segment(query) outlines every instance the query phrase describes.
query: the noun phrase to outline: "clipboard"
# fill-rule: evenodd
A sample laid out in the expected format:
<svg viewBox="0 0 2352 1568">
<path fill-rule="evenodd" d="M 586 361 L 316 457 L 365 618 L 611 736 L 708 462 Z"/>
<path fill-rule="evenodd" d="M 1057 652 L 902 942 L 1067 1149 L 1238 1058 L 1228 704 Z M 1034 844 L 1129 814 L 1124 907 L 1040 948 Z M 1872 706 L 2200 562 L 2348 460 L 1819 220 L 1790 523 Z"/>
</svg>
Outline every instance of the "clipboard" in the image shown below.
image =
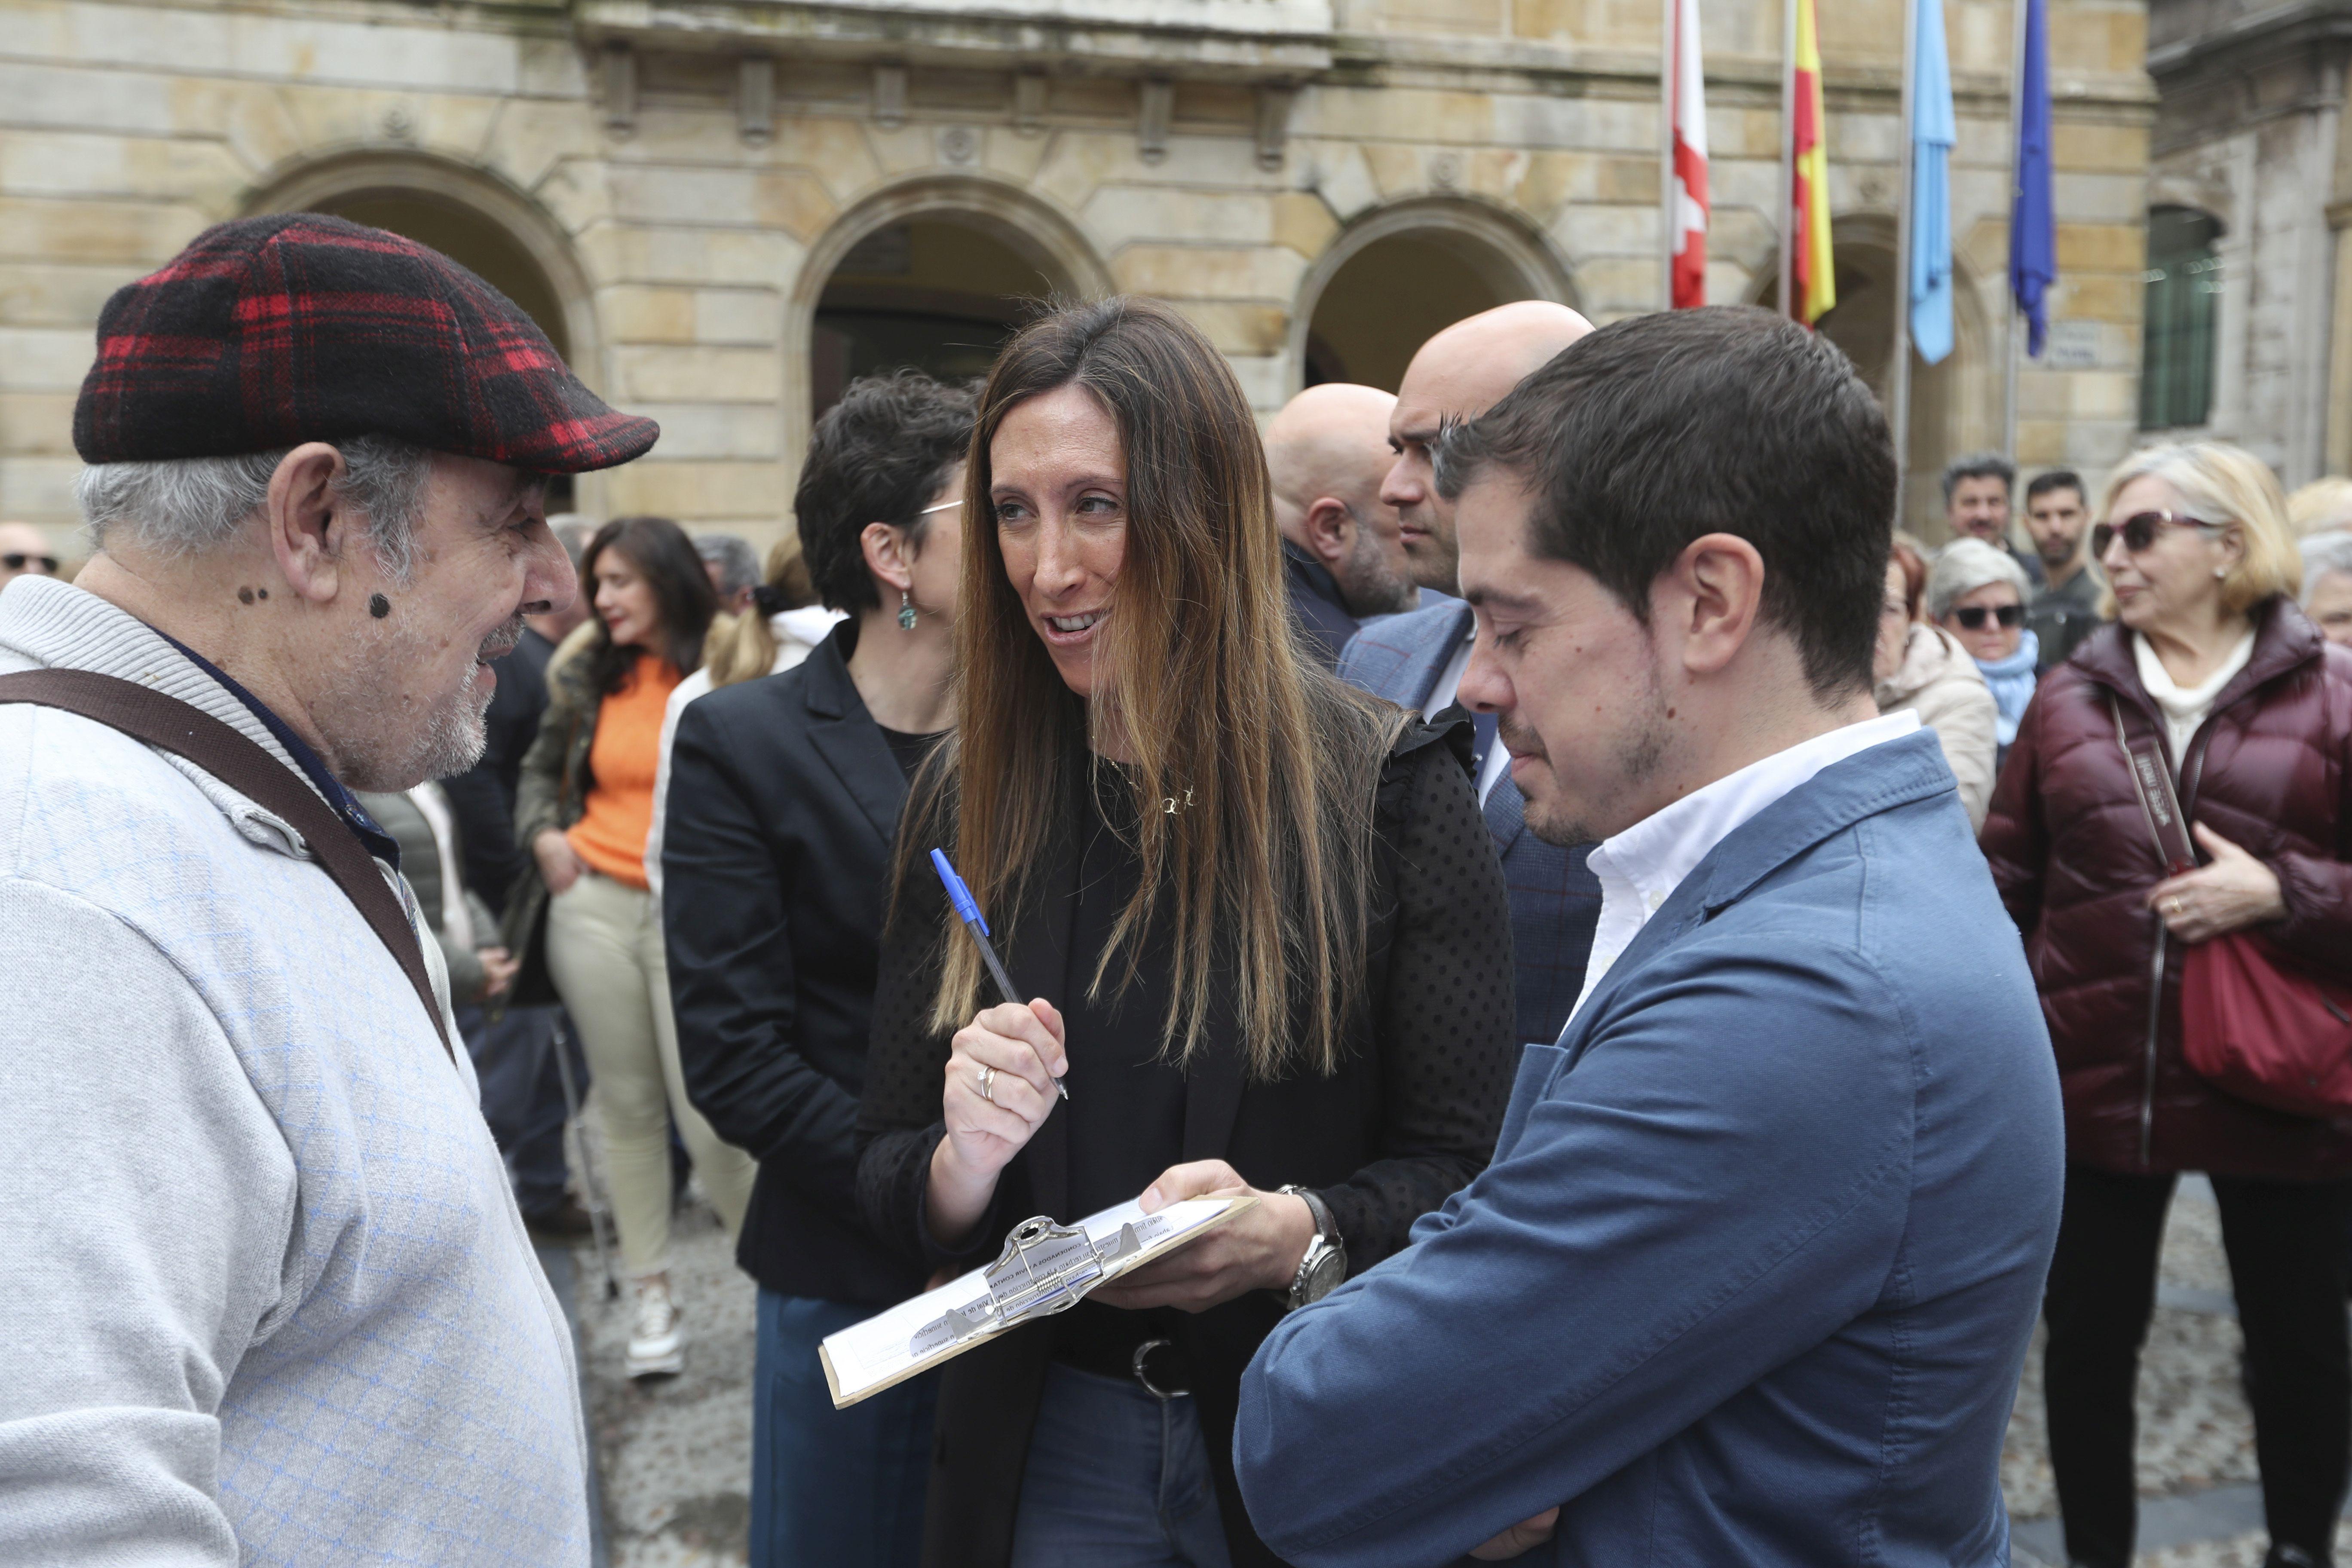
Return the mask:
<svg viewBox="0 0 2352 1568">
<path fill-rule="evenodd" d="M 1256 1205 L 1256 1194 L 1184 1199 L 1147 1215 L 1137 1200 L 1108 1209 L 1069 1226 L 1038 1215 L 1013 1226 L 996 1261 L 824 1339 L 818 1351 L 834 1405 L 844 1409 L 1036 1319 L 1068 1310 L 1097 1287 L 1194 1242 Z"/>
</svg>

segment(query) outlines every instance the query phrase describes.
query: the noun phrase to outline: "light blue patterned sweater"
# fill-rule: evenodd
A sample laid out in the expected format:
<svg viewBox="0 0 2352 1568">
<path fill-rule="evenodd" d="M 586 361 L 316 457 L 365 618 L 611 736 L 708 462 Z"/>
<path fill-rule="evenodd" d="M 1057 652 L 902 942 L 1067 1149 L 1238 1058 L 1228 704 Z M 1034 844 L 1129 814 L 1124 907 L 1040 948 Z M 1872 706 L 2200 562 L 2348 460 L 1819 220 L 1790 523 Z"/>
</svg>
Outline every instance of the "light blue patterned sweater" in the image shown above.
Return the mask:
<svg viewBox="0 0 2352 1568">
<path fill-rule="evenodd" d="M 570 1337 L 517 1213 L 465 1053 L 453 1064 L 394 960 L 287 825 L 193 768 L 81 717 L 20 704 L 0 708 L 0 1562 L 11 1564 L 504 1564 L 573 1568 L 589 1561 L 584 1436 Z M 137 620 L 82 590 L 26 576 L 0 592 L 0 672 L 62 665 L 135 679 L 204 708 L 293 764 L 246 707 Z M 436 945 L 422 946 L 446 995 Z"/>
</svg>

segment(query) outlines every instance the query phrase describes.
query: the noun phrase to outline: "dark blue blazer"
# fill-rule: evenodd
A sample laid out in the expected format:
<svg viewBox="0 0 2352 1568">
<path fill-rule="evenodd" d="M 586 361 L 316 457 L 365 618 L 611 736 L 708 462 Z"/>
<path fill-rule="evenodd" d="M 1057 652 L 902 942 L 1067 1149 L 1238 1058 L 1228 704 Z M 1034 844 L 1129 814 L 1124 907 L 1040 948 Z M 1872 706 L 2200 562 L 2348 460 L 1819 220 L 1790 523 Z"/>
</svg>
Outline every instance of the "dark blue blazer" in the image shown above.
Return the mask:
<svg viewBox="0 0 2352 1568">
<path fill-rule="evenodd" d="M 1543 1509 L 1561 1507 L 1556 1541 L 1517 1560 L 1529 1566 L 1709 1564 L 1988 1568 L 2009 1561 L 2000 1453 L 2057 1229 L 2063 1173 L 2059 1086 L 2035 986 L 1932 732 L 1922 731 L 1836 763 L 1733 831 L 1680 884 L 1610 971 L 1558 1047 L 1528 1047 L 1492 1165 L 1414 1231 L 1412 1247 L 1276 1326 L 1244 1378 L 1235 1443 L 1237 1479 L 1260 1536 L 1299 1568 L 1385 1568 L 1444 1563 Z"/>
<path fill-rule="evenodd" d="M 1580 994 L 1600 910 L 1601 889 L 1587 862 L 1592 846 L 1563 847 L 1549 844 L 1526 829 L 1523 796 L 1508 774 L 1498 779 L 1485 805 L 1485 815 L 1505 876 L 1509 899 L 1515 957 L 1516 1038 L 1523 1042 L 1555 1042 Z M 1423 711 L 1454 652 L 1472 635 L 1473 613 L 1465 602 L 1446 597 L 1433 606 L 1367 622 L 1345 647 L 1338 666 L 1341 678 L 1408 709 Z"/>
<path fill-rule="evenodd" d="M 1328 569 L 1298 545 L 1286 539 L 1282 543 L 1287 598 L 1306 648 L 1327 670 L 1334 667 L 1345 644 L 1356 634 L 1359 623 L 1344 604 L 1338 584 Z"/>
</svg>

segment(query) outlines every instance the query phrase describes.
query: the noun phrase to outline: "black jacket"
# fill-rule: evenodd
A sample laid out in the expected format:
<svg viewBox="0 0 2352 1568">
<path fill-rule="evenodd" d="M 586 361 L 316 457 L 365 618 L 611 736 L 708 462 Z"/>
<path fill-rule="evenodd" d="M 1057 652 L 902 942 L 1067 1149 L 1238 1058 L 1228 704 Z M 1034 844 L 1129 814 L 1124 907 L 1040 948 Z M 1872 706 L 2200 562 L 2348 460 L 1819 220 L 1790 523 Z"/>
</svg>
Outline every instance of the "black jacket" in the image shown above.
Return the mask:
<svg viewBox="0 0 2352 1568">
<path fill-rule="evenodd" d="M 919 1292 L 925 1276 L 915 1261 L 883 1246 L 862 1224 L 855 1197 L 856 1110 L 863 1081 L 889 851 L 907 792 L 901 769 L 851 681 L 845 663 L 857 632 L 855 620 L 843 623 L 801 665 L 782 673 L 713 690 L 682 710 L 672 758 L 663 860 L 666 945 L 685 1089 L 720 1137 L 758 1157 L 759 1173 L 739 1245 L 738 1260 L 763 1287 L 786 1295 L 883 1307 Z"/>
<path fill-rule="evenodd" d="M 1286 539 L 1282 543 L 1286 591 L 1294 620 L 1304 639 L 1303 646 L 1326 670 L 1335 668 L 1342 649 L 1360 627 L 1357 619 L 1347 608 L 1332 574 L 1302 547 Z"/>
<path fill-rule="evenodd" d="M 1261 1191 L 1293 1183 L 1314 1188 L 1329 1206 L 1356 1273 L 1402 1249 L 1412 1224 L 1483 1170 L 1494 1146 L 1514 1074 L 1511 938 L 1502 878 L 1467 778 L 1468 722 L 1435 728 L 1410 723 L 1385 767 L 1376 813 L 1380 838 L 1363 1004 L 1351 1016 L 1336 1074 L 1247 1082 L 1233 1014 L 1213 1003 L 1199 1056 L 1187 1073 L 1182 1160 L 1224 1158 Z M 928 1027 L 946 910 L 936 878 L 909 878 L 884 943 L 866 1097 L 861 1109 L 860 1196 L 868 1219 L 912 1260 L 966 1268 L 989 1259 L 1011 1223 L 1038 1213 L 1069 1222 L 1066 1119 L 1051 1115 L 1007 1168 L 970 1255 L 942 1254 L 924 1233 L 920 1201 L 940 1127 L 941 1077 L 950 1040 Z M 950 1363 L 942 1369 L 926 1524 L 926 1568 L 1001 1565 L 1008 1558 L 1029 1441 L 1060 1319 L 1047 1318 Z M 1233 1476 L 1232 1453 L 1241 1373 L 1285 1309 L 1272 1292 L 1255 1292 L 1182 1320 L 1177 1331 L 1187 1357 L 1234 1568 L 1265 1568 L 1278 1562 L 1253 1532 Z M 1019 994 L 1055 997 L 1065 985 L 1085 772 L 1076 768 L 1073 805 L 1038 866 L 1035 913 L 1003 919 L 995 934 Z"/>
<path fill-rule="evenodd" d="M 526 627 L 512 651 L 492 664 L 498 683 L 485 715 L 486 750 L 475 766 L 442 783 L 462 831 L 467 885 L 494 912 L 502 914 L 506 895 L 520 870 L 524 848 L 515 841 L 514 816 L 518 773 L 550 700 L 544 670 L 555 647 L 535 630 Z"/>
</svg>

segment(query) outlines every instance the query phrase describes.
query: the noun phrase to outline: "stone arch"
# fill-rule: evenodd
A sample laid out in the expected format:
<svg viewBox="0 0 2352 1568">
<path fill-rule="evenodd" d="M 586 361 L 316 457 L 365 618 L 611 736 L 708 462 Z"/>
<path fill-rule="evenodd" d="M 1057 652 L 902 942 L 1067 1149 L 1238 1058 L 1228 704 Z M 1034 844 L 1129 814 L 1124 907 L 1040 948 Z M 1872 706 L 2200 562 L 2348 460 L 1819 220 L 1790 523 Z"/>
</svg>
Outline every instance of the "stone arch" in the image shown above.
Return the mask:
<svg viewBox="0 0 2352 1568">
<path fill-rule="evenodd" d="M 582 382 L 601 392 L 608 384 L 591 282 L 562 226 L 528 195 L 498 176 L 427 153 L 402 151 L 367 151 L 338 154 L 301 164 L 252 191 L 242 205 L 246 215 L 291 211 L 325 211 L 394 230 L 446 251 L 497 286 L 537 321 Z M 551 493 L 550 509 L 603 511 L 603 476 L 583 473 Z"/>
<path fill-rule="evenodd" d="M 1904 491 L 1898 514 L 1901 524 L 1930 543 L 1941 543 L 1946 533 L 1938 479 L 1944 465 L 1958 456 L 1998 446 L 1998 367 L 1992 352 L 1991 323 L 1981 284 L 1956 246 L 1954 259 L 1954 349 L 1949 356 L 1933 367 L 1913 358 Z M 1902 296 L 1895 279 L 1896 219 L 1886 212 L 1864 212 L 1838 216 L 1832 224 L 1840 303 L 1822 318 L 1820 330 L 1853 359 L 1858 373 L 1885 406 L 1890 396 L 1895 311 Z M 1778 250 L 1765 257 L 1748 302 L 1771 307 L 1778 304 Z"/>
<path fill-rule="evenodd" d="M 1568 266 L 1549 239 L 1512 213 L 1466 195 L 1398 201 L 1359 218 L 1339 233 L 1310 267 L 1298 289 L 1289 324 L 1285 367 L 1287 387 L 1293 393 L 1313 378 L 1367 380 L 1392 390 L 1413 345 L 1461 316 L 1517 300 L 1540 299 L 1574 306 L 1579 300 Z M 1349 295 L 1384 271 L 1414 270 L 1423 280 L 1438 279 L 1435 290 L 1423 287 L 1404 297 L 1429 300 L 1421 315 L 1397 315 L 1391 295 L 1388 315 L 1378 323 L 1337 318 L 1343 310 L 1361 317 Z M 1353 327 L 1361 342 L 1354 353 L 1363 363 L 1352 366 L 1327 334 Z M 1317 314 L 1331 308 L 1320 327 Z"/>
<path fill-rule="evenodd" d="M 925 174 L 874 192 L 847 210 L 810 247 L 786 304 L 783 325 L 785 447 L 795 467 L 817 413 L 817 377 L 813 360 L 819 344 L 818 313 L 847 260 L 876 237 L 917 226 L 950 226 L 968 232 L 1002 257 L 1015 258 L 1033 273 L 1036 286 L 1010 298 L 1093 298 L 1117 291 L 1111 275 L 1073 221 L 1025 190 L 982 176 Z"/>
</svg>

